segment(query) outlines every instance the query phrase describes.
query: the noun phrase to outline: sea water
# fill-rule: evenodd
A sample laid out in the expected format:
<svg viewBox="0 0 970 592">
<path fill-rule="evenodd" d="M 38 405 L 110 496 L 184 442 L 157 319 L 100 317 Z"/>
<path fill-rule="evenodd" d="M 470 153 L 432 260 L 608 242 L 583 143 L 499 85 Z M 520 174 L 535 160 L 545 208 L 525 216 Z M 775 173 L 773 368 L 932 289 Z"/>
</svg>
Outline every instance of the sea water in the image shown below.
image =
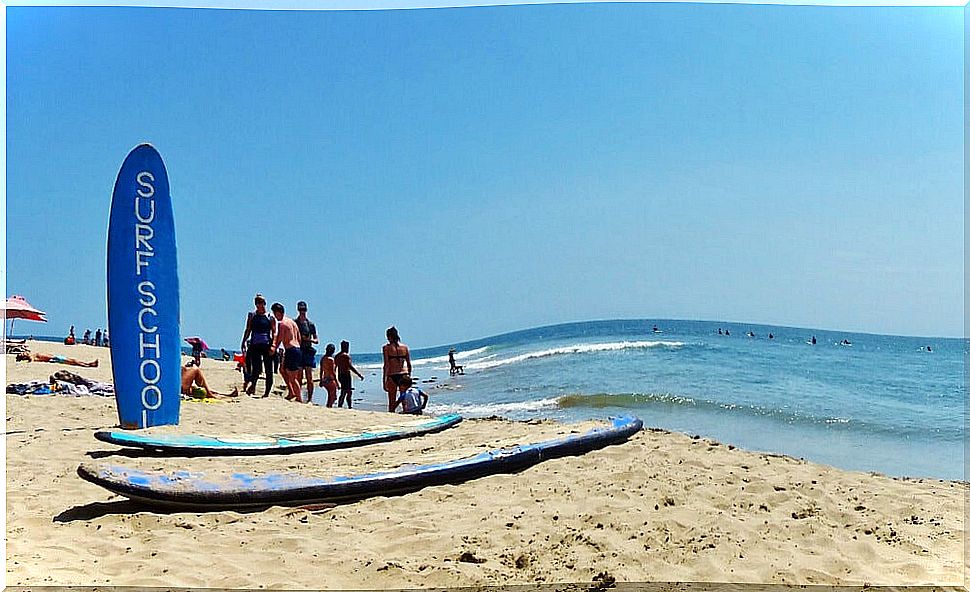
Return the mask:
<svg viewBox="0 0 970 592">
<path fill-rule="evenodd" d="M 626 320 L 577 323 L 531 329 L 448 346 L 412 350 L 413 372 L 419 386 L 430 395 L 429 413 L 456 412 L 468 417 L 502 416 L 513 419 L 550 418 L 568 422 L 629 414 L 641 417 L 648 426 L 699 435 L 751 450 L 776 452 L 848 469 L 904 476 L 964 479 L 965 340 L 874 335 L 761 325 L 671 320 Z M 385 398 L 380 388 L 380 354 L 354 354 L 355 363 L 368 378 L 355 384 L 358 407 L 380 409 Z M 455 346 L 457 363 L 464 366 L 464 375 L 449 377 L 448 348 Z"/>
</svg>

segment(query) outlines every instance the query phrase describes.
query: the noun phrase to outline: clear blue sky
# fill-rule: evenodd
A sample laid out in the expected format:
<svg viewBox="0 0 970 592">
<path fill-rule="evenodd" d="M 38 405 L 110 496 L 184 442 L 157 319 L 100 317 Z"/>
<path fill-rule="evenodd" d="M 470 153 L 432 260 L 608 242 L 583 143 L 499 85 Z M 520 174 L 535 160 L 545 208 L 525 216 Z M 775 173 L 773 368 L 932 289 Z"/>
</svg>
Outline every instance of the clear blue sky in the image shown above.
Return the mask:
<svg viewBox="0 0 970 592">
<path fill-rule="evenodd" d="M 351 12 L 248 11 L 132 8 L 7 8 L 7 293 L 22 294 L 49 314 L 49 325 L 21 323 L 17 329 L 50 335 L 104 326 L 106 230 L 112 185 L 126 153 L 143 140 L 153 143 L 166 161 L 172 186 L 179 250 L 183 335 L 200 334 L 215 346 L 237 347 L 256 291 L 293 309 L 304 298 L 324 340 L 351 339 L 356 351 L 376 351 L 393 322 L 411 346 L 437 345 L 556 322 L 632 317 L 730 320 L 913 335 L 962 336 L 964 259 L 963 136 L 964 8 L 853 8 L 732 5 L 602 4 Z"/>
</svg>

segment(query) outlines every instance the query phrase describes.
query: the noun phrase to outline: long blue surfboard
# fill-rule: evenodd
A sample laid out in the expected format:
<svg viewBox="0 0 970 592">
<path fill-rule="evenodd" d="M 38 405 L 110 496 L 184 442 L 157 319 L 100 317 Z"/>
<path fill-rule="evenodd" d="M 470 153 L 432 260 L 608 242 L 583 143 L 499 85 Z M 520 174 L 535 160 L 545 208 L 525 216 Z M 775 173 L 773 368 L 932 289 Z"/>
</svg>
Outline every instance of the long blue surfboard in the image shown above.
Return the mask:
<svg viewBox="0 0 970 592">
<path fill-rule="evenodd" d="M 335 437 L 331 435 L 307 433 L 295 434 L 273 434 L 262 436 L 213 436 L 192 434 L 178 435 L 151 434 L 117 431 L 98 431 L 93 435 L 98 440 L 117 445 L 187 455 L 227 455 L 284 454 L 354 447 L 435 433 L 457 425 L 463 418 L 457 414 L 447 414 L 416 425 L 394 429 L 367 431 L 356 434 Z"/>
<path fill-rule="evenodd" d="M 587 432 L 541 442 L 488 451 L 477 455 L 435 464 L 409 465 L 396 470 L 369 474 L 324 478 L 288 473 L 274 473 L 262 475 L 239 473 L 220 478 L 208 477 L 203 473 L 146 471 L 113 465 L 89 466 L 82 463 L 77 470 L 79 476 L 110 491 L 148 505 L 187 510 L 212 510 L 351 501 L 374 496 L 402 494 L 433 485 L 453 484 L 493 474 L 517 472 L 551 458 L 580 454 L 624 441 L 642 429 L 642 421 L 634 416 L 614 419 L 609 425 L 595 428 Z"/>
<path fill-rule="evenodd" d="M 111 360 L 120 426 L 131 429 L 178 423 L 180 398 L 180 353 L 179 298 L 175 233 L 168 175 L 160 155 L 152 145 L 143 144 L 134 148 L 124 160 L 114 186 L 109 221 L 107 251 L 107 294 Z"/>
</svg>

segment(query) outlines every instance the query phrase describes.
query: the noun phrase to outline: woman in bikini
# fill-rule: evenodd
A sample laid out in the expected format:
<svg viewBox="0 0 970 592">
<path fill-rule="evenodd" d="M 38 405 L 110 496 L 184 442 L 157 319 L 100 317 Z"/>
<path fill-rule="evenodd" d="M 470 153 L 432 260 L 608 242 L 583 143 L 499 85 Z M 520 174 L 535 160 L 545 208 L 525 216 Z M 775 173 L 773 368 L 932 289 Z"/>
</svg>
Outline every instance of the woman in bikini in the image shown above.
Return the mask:
<svg viewBox="0 0 970 592">
<path fill-rule="evenodd" d="M 400 337 L 397 329 L 392 325 L 386 332 L 388 343 L 382 347 L 383 359 L 383 379 L 384 389 L 388 395 L 388 411 L 393 412 L 398 395 L 399 385 L 403 384 L 403 379 L 411 374 L 412 366 L 408 347 L 400 342 Z"/>
<path fill-rule="evenodd" d="M 319 381 L 320 386 L 326 389 L 328 394 L 326 407 L 332 408 L 336 399 L 337 390 L 339 385 L 337 378 L 335 361 L 333 356 L 336 348 L 334 344 L 331 343 L 326 345 L 325 354 L 321 359 Z"/>
</svg>

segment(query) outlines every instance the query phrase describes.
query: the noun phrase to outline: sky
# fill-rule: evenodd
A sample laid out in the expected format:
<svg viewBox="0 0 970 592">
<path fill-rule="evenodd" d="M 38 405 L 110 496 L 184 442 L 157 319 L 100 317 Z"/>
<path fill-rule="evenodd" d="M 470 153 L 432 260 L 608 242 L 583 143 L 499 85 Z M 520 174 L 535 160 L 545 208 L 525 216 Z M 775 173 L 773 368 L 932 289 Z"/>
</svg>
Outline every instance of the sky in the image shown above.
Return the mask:
<svg viewBox="0 0 970 592">
<path fill-rule="evenodd" d="M 179 253 L 182 334 L 200 334 L 214 347 L 237 348 L 256 291 L 292 310 L 304 299 L 324 341 L 348 339 L 362 352 L 377 351 L 392 323 L 411 347 L 442 345 L 547 324 L 595 319 L 666 318 L 735 321 L 906 335 L 964 335 L 964 9 L 682 4 L 580 4 L 381 11 L 277 11 L 112 7 L 6 7 L 6 138 L 6 289 L 48 312 L 48 325 L 19 322 L 14 333 L 58 335 L 106 326 L 105 259 L 108 214 L 114 180 L 129 149 L 146 140 L 160 150 L 170 177 Z"/>
</svg>

